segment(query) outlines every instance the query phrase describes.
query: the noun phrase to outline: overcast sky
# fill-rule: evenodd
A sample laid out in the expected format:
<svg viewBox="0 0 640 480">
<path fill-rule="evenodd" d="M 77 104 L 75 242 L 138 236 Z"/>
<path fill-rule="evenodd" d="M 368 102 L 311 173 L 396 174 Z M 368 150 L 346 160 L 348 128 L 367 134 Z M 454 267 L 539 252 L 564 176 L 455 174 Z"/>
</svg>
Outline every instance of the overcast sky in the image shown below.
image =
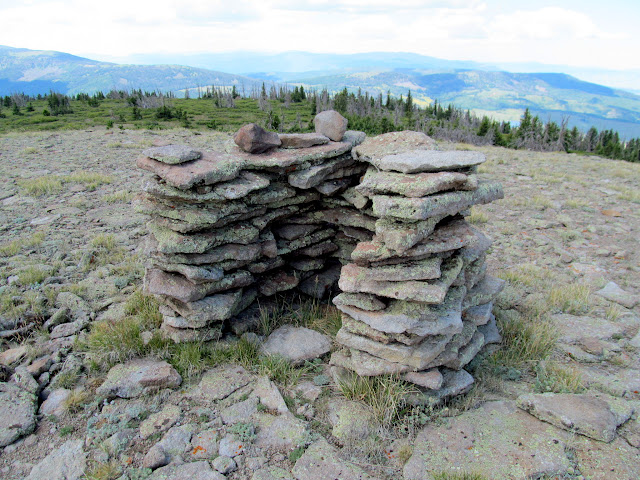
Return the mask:
<svg viewBox="0 0 640 480">
<path fill-rule="evenodd" d="M 122 59 L 131 54 L 222 52 L 245 50 L 275 53 L 294 50 L 324 53 L 351 53 L 377 51 L 405 51 L 454 60 L 472 60 L 484 62 L 534 62 L 619 69 L 640 68 L 640 0 L 533 0 L 400 0 L 393 2 L 386 0 L 226 0 L 110 0 L 106 2 L 87 0 L 0 0 L 0 45 L 34 49 L 57 50 L 100 60 Z"/>
</svg>

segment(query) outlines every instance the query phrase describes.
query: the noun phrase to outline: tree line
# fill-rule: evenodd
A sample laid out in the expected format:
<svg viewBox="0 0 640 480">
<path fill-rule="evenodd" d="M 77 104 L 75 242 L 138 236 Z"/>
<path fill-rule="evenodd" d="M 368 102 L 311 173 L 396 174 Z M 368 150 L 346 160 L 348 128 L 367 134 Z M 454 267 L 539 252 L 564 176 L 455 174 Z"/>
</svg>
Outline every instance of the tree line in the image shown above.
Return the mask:
<svg viewBox="0 0 640 480">
<path fill-rule="evenodd" d="M 297 132 L 312 130 L 313 126 L 302 121 L 299 114 L 293 123 L 285 124 L 283 110 L 300 103 L 307 105 L 310 111 L 310 118 L 323 110 L 336 109 L 349 120 L 349 128 L 364 131 L 368 136 L 407 129 L 424 132 L 433 138 L 477 145 L 494 145 L 508 148 L 546 151 L 585 152 L 608 158 L 640 163 L 640 137 L 624 141 L 616 131 L 592 127 L 586 132 L 568 126 L 569 118 L 564 118 L 559 123 L 550 119 L 545 122 L 526 108 L 517 126 L 505 121 L 499 122 L 487 116 L 480 116 L 450 104 L 445 106 L 436 100 L 423 107 L 415 104 L 410 89 L 405 96 L 395 97 L 389 93 L 372 95 L 359 89 L 351 92 L 346 88 L 334 94 L 325 90 L 306 89 L 302 86 L 255 84 L 247 88 L 243 85 L 229 87 L 216 85 L 182 91 L 184 98 L 210 102 L 213 108 L 236 108 L 237 99 L 253 99 L 257 108 L 266 114 L 264 127 L 278 131 Z M 157 120 L 178 119 L 186 129 L 192 126 L 188 110 L 173 106 L 174 94 L 170 92 L 134 90 L 112 90 L 92 94 L 80 93 L 69 96 L 54 92 L 33 97 L 22 93 L 0 97 L 0 117 L 6 117 L 3 107 L 10 111 L 12 115 L 21 115 L 23 111 L 33 111 L 33 100 L 47 100 L 47 107 L 41 113 L 46 116 L 64 115 L 72 112 L 71 101 L 79 101 L 95 108 L 108 99 L 125 101 L 130 108 L 132 121 L 142 119 L 141 110 L 153 109 Z M 210 128 L 217 128 L 217 122 L 213 119 L 206 125 Z M 280 114 L 274 106 L 279 104 Z"/>
</svg>

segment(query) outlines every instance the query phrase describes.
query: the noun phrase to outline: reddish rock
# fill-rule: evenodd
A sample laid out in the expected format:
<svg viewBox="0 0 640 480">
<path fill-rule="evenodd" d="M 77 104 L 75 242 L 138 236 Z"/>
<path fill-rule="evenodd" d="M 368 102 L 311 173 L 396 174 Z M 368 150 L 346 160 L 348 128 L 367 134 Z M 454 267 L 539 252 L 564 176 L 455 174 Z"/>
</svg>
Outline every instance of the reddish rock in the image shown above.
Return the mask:
<svg viewBox="0 0 640 480">
<path fill-rule="evenodd" d="M 302 134 L 280 134 L 279 137 L 282 143 L 282 148 L 289 148 L 293 149 L 304 148 L 308 148 L 317 145 L 327 144 L 330 139 L 323 135 L 315 133 L 304 133 Z"/>
<path fill-rule="evenodd" d="M 272 132 L 268 132 L 256 124 L 252 123 L 244 126 L 239 129 L 234 136 L 235 143 L 244 151 L 255 154 L 262 153 L 275 147 L 279 147 L 282 143 L 277 133 Z"/>
</svg>

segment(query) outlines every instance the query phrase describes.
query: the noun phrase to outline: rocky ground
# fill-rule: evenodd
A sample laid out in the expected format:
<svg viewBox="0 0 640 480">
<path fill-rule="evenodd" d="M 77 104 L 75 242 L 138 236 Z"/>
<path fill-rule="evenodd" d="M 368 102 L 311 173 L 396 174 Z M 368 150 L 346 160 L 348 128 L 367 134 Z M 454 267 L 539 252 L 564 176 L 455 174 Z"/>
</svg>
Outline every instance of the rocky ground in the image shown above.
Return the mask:
<svg viewBox="0 0 640 480">
<path fill-rule="evenodd" d="M 488 266 L 509 282 L 498 303 L 506 351 L 478 366 L 479 386 L 463 399 L 446 406 L 404 410 L 402 418 L 381 427 L 369 406 L 344 397 L 331 383 L 326 361 L 312 364 L 297 381 L 271 380 L 259 371 L 222 363 L 200 375 L 182 377 L 163 360 L 134 361 L 106 372 L 93 364 L 82 344 L 95 322 L 125 317 L 127 301 L 139 288 L 143 272 L 139 244 L 145 233 L 145 217 L 134 212 L 130 203 L 145 175 L 134 167 L 135 157 L 146 147 L 168 141 L 208 149 L 223 141 L 223 134 L 184 131 L 94 131 L 10 134 L 0 137 L 0 378 L 0 477 L 10 479 L 69 478 L 112 479 L 271 479 L 458 478 L 452 475 L 470 471 L 482 478 L 555 478 L 636 479 L 640 470 L 640 305 L 640 254 L 638 250 L 640 165 L 582 156 L 482 148 L 489 161 L 480 167 L 481 177 L 502 181 L 506 199 L 473 209 L 471 220 L 495 239 Z M 528 362 L 534 340 L 547 331 L 553 352 L 545 362 Z M 530 322 L 513 322 L 516 311 Z M 519 328 L 532 333 L 529 337 L 513 331 Z M 441 144 L 444 149 L 472 147 Z"/>
</svg>

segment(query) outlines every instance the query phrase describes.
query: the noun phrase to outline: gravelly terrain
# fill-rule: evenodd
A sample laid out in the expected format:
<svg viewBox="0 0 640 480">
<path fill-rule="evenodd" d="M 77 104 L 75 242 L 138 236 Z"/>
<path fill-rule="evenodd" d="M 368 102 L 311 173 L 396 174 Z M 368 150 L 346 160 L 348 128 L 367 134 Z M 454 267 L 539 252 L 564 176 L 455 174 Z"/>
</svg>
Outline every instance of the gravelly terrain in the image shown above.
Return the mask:
<svg viewBox="0 0 640 480">
<path fill-rule="evenodd" d="M 609 444 L 545 424 L 515 408 L 515 398 L 536 388 L 534 378 L 520 377 L 487 394 L 485 406 L 429 427 L 432 431 L 415 439 L 414 453 L 403 471 L 385 438 L 378 442 L 378 457 L 390 457 L 386 467 L 374 467 L 361 460 L 355 462 L 382 478 L 422 478 L 416 472 L 440 470 L 475 471 L 492 478 L 491 464 L 523 464 L 522 470 L 503 470 L 503 478 L 519 478 L 540 472 L 534 461 L 529 467 L 526 458 L 549 455 L 551 466 L 567 478 L 635 479 L 640 468 L 640 428 L 637 418 L 640 408 L 640 307 L 635 301 L 640 293 L 640 249 L 637 245 L 640 225 L 640 165 L 573 155 L 481 148 L 489 160 L 480 168 L 481 176 L 503 182 L 505 199 L 474 209 L 472 219 L 495 240 L 488 260 L 489 268 L 513 283 L 504 291 L 502 304 L 513 307 L 551 301 L 549 317 L 561 337 L 552 361 L 578 376 L 588 392 L 609 395 L 636 413 L 618 429 L 618 437 Z M 141 273 L 136 251 L 145 233 L 144 217 L 133 212 L 130 199 L 140 188 L 144 174 L 135 168 L 134 159 L 141 150 L 159 142 L 184 143 L 204 149 L 214 149 L 228 137 L 222 134 L 178 130 L 165 132 L 96 130 L 58 133 L 11 134 L 0 137 L 0 225 L 4 250 L 0 257 L 0 290 L 24 311 L 23 321 L 16 328 L 48 318 L 54 310 L 47 300 L 52 292 L 69 290 L 86 300 L 97 318 L 118 314 L 118 307 L 141 283 Z M 49 453 L 71 439 L 84 439 L 90 465 L 110 460 L 96 442 L 89 441 L 97 421 L 110 426 L 110 436 L 129 421 L 135 435 L 141 412 L 156 413 L 168 404 L 180 407 L 175 425 L 192 426 L 183 449 L 193 451 L 195 438 L 203 432 L 223 428 L 217 417 L 224 408 L 247 401 L 253 392 L 240 390 L 219 403 L 188 403 L 182 395 L 186 388 L 141 400 L 119 400 L 100 410 L 69 416 L 55 421 L 43 415 L 34 434 L 6 448 L 0 455 L 0 477 L 23 478 Z M 514 419 L 513 431 L 547 430 L 542 444 L 528 444 L 501 455 L 481 440 L 487 422 L 479 422 L 496 401 L 502 416 Z M 287 478 L 295 464 L 281 451 L 255 447 L 236 458 L 238 469 L 225 475 L 229 478 Z M 137 467 L 157 439 L 136 441 L 114 457 L 118 464 Z M 41 352 L 49 340 L 38 329 L 0 341 L 0 353 L 23 342 Z M 40 196 L 29 195 L 25 189 L 34 178 L 60 176 L 57 191 Z M 471 441 L 453 438 L 436 445 L 427 442 L 456 423 L 470 430 Z M 626 292 L 614 302 L 595 293 L 612 281 Z M 288 417 L 282 429 L 288 435 L 304 435 L 307 427 Z M 96 237 L 114 234 L 116 242 L 104 254 Z M 294 478 L 327 478 L 303 472 L 302 459 L 293 471 Z M 442 458 L 433 452 L 473 451 L 473 455 Z M 70 176 L 82 172 L 107 175 L 101 181 L 76 175 L 71 182 Z M 570 295 L 586 294 L 569 306 L 561 296 L 568 290 Z M 326 406 L 300 400 L 302 407 L 326 411 Z M 497 425 L 487 434 L 502 437 L 504 426 Z M 319 397 L 324 404 L 337 393 Z M 343 478 L 363 478 L 350 471 Z M 557 453 L 551 450 L 554 442 L 562 444 Z M 73 352 L 73 344 L 66 344 L 64 352 Z M 442 144 L 441 148 L 472 148 Z M 35 283 L 26 279 L 36 271 Z M 333 446 L 341 444 L 327 434 Z M 284 467 L 285 473 L 267 470 Z M 250 387 L 261 380 L 251 377 Z M 315 420 L 326 423 L 326 417 L 318 416 Z M 261 421 L 263 430 L 274 429 Z M 331 450 L 326 456 L 339 455 Z"/>
</svg>

